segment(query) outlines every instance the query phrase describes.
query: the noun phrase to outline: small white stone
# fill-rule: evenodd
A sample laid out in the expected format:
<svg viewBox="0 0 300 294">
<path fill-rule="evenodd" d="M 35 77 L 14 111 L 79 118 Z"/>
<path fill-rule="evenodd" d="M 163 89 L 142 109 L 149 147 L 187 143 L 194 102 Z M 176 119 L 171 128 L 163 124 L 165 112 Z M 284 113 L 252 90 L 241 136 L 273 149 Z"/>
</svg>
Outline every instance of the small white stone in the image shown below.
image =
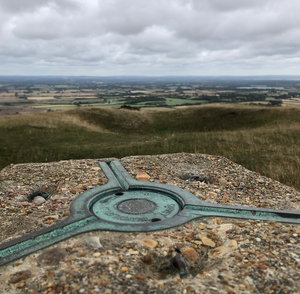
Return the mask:
<svg viewBox="0 0 300 294">
<path fill-rule="evenodd" d="M 128 253 L 131 255 L 137 255 L 140 253 L 138 251 L 131 249 L 130 248 Z"/>
<path fill-rule="evenodd" d="M 79 290 L 79 293 L 85 293 L 85 288 L 84 290 L 83 288 Z"/>
<path fill-rule="evenodd" d="M 260 238 L 256 238 L 254 239 L 258 242 L 261 242 L 261 239 Z"/>
<path fill-rule="evenodd" d="M 39 204 L 44 203 L 46 201 L 45 198 L 44 198 L 41 196 L 36 196 L 35 198 L 34 196 L 33 203 L 38 205 Z"/>
<path fill-rule="evenodd" d="M 293 236 L 294 237 L 298 237 L 298 234 L 294 233 Z"/>
<path fill-rule="evenodd" d="M 84 240 L 87 244 L 95 248 L 102 248 L 103 246 L 101 245 L 99 237 L 95 236 L 88 236 L 90 237 L 86 237 Z"/>
<path fill-rule="evenodd" d="M 46 216 L 43 218 L 48 219 L 57 220 L 59 217 L 59 215 L 48 215 L 50 216 Z"/>
</svg>

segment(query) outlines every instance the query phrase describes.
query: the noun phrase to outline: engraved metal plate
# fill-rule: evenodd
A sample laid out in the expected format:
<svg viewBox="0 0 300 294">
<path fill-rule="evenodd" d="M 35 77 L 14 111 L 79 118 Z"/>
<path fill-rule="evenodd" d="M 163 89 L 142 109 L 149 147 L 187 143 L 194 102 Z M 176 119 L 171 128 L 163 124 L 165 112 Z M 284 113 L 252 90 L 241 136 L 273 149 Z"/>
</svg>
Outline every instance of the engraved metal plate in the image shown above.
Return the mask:
<svg viewBox="0 0 300 294">
<path fill-rule="evenodd" d="M 180 208 L 179 204 L 173 199 L 164 194 L 149 190 L 134 190 L 121 193 L 117 193 L 114 195 L 108 196 L 96 202 L 92 208 L 92 212 L 98 217 L 104 220 L 121 223 L 127 222 L 128 223 L 147 223 L 160 220 L 173 217 L 179 212 Z"/>
</svg>

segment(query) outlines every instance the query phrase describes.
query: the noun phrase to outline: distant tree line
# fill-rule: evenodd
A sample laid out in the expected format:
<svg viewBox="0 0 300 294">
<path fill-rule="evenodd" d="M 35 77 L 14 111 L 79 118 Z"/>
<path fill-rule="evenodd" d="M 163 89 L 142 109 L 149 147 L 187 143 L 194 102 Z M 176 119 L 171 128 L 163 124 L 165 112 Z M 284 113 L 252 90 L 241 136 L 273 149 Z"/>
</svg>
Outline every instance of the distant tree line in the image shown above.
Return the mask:
<svg viewBox="0 0 300 294">
<path fill-rule="evenodd" d="M 140 111 L 140 108 L 139 107 L 135 107 L 128 105 L 125 104 L 121 106 L 120 109 L 122 109 L 135 110 Z"/>
</svg>

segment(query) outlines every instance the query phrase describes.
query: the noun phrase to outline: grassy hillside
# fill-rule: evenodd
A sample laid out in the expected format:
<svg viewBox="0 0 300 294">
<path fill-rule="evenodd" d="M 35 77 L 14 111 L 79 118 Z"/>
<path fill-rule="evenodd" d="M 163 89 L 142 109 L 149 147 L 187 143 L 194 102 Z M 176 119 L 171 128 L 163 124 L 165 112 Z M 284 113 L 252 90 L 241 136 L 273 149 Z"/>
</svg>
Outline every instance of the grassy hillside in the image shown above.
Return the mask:
<svg viewBox="0 0 300 294">
<path fill-rule="evenodd" d="M 171 153 L 178 152 L 194 152 L 219 155 L 224 156 L 250 169 L 294 187 L 300 190 L 300 114 L 300 108 L 268 108 L 233 106 L 204 106 L 202 107 L 181 109 L 163 112 L 138 112 L 138 111 L 86 108 L 45 114 L 4 116 L 0 117 L 0 169 L 11 163 L 32 162 L 46 162 L 74 158 L 85 158 L 120 157 L 131 155 Z"/>
</svg>

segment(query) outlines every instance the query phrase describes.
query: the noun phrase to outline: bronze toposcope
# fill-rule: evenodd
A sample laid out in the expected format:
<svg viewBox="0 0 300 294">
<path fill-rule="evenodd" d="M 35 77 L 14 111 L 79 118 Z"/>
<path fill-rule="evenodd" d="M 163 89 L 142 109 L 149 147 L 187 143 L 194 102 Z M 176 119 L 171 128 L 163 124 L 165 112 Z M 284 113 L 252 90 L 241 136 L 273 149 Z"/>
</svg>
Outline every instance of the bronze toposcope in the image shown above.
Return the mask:
<svg viewBox="0 0 300 294">
<path fill-rule="evenodd" d="M 104 185 L 90 190 L 78 196 L 71 204 L 69 217 L 62 222 L 0 245 L 0 266 L 73 236 L 93 230 L 102 230 L 126 232 L 143 232 L 167 229 L 183 224 L 196 218 L 207 217 L 226 217 L 272 221 L 300 224 L 300 212 L 296 211 L 265 209 L 239 206 L 219 205 L 202 201 L 187 191 L 174 186 L 162 184 L 138 181 L 131 178 L 119 161 L 98 162 L 108 179 L 108 183 Z"/>
</svg>

